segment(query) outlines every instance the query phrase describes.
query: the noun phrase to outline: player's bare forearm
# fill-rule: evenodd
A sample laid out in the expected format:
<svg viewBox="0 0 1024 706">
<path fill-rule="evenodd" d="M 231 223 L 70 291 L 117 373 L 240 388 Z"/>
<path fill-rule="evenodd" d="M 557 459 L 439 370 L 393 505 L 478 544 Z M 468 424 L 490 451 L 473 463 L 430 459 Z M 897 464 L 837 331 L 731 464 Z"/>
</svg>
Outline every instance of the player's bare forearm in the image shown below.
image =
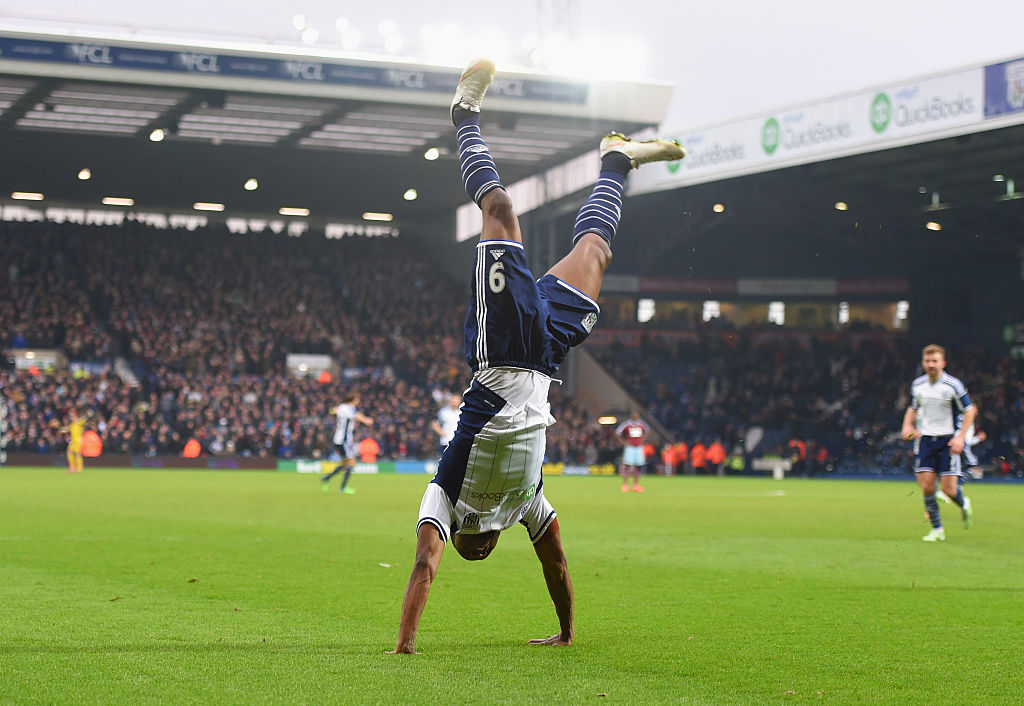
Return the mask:
<svg viewBox="0 0 1024 706">
<path fill-rule="evenodd" d="M 560 530 L 556 517 L 541 538 L 533 545 L 541 563 L 549 594 L 553 602 L 560 627 L 559 633 L 545 639 L 531 640 L 529 644 L 560 645 L 571 645 L 574 637 L 574 603 L 573 588 L 560 538 Z"/>
<path fill-rule="evenodd" d="M 418 536 L 415 563 L 403 599 L 400 627 L 394 653 L 415 654 L 415 640 L 419 622 L 428 597 L 430 588 L 434 579 L 444 547 L 444 543 L 435 527 L 425 523 L 421 528 Z"/>
<path fill-rule="evenodd" d="M 916 409 L 908 408 L 905 414 L 902 427 L 902 434 L 905 439 L 910 440 L 914 439 L 916 435 L 916 430 L 915 426 L 916 422 Z"/>
</svg>

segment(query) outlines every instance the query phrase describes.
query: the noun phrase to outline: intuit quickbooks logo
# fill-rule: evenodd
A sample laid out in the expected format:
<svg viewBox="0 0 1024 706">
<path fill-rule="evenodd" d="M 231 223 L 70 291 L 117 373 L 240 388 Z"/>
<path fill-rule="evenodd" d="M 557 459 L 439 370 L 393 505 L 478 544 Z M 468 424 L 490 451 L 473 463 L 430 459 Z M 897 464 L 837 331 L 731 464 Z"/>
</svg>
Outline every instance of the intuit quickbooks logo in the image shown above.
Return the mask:
<svg viewBox="0 0 1024 706">
<path fill-rule="evenodd" d="M 872 127 L 875 132 L 880 134 L 886 130 L 890 122 L 892 115 L 892 104 L 890 99 L 887 94 L 883 92 L 876 95 L 871 105 L 870 112 L 870 120 Z"/>
<path fill-rule="evenodd" d="M 767 120 L 762 128 L 761 137 L 761 142 L 764 152 L 769 155 L 773 154 L 779 146 L 781 133 L 779 123 L 777 119 L 773 117 Z"/>
</svg>

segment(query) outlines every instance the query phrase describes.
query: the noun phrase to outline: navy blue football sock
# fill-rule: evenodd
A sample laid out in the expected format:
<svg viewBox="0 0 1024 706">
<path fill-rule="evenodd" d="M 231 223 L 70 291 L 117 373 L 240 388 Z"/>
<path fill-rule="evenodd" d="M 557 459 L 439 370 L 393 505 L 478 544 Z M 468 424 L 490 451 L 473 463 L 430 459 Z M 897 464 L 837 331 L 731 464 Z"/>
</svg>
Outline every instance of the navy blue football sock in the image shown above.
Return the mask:
<svg viewBox="0 0 1024 706">
<path fill-rule="evenodd" d="M 479 206 L 483 197 L 490 191 L 496 188 L 503 188 L 495 164 L 481 135 L 479 125 L 479 114 L 464 110 L 460 112 L 466 116 L 457 125 L 457 139 L 460 164 L 464 186 L 471 199 Z"/>
<path fill-rule="evenodd" d="M 339 491 L 344 491 L 346 487 L 352 472 L 354 466 L 345 466 L 345 474 Z"/>
<path fill-rule="evenodd" d="M 924 495 L 924 503 L 930 522 L 934 528 L 941 528 L 942 526 L 941 518 L 937 499 L 934 494 L 928 495 Z"/>
<path fill-rule="evenodd" d="M 461 123 L 470 118 L 479 116 L 479 112 L 468 110 L 457 106 L 452 109 L 452 119 L 455 126 L 458 127 Z"/>
<path fill-rule="evenodd" d="M 621 152 L 610 152 L 602 158 L 601 167 L 601 171 L 615 171 L 625 176 L 630 172 L 633 167 L 630 158 Z"/>
<path fill-rule="evenodd" d="M 964 495 L 962 491 L 962 486 L 958 485 L 957 492 L 955 496 L 951 498 L 953 502 L 962 508 L 964 505 Z"/>
<path fill-rule="evenodd" d="M 611 152 L 602 159 L 602 165 L 599 177 L 590 197 L 580 210 L 576 219 L 573 232 L 573 245 L 585 234 L 594 233 L 605 239 L 610 246 L 618 227 L 621 215 L 622 200 L 626 178 L 631 168 L 629 157 L 619 152 Z"/>
</svg>

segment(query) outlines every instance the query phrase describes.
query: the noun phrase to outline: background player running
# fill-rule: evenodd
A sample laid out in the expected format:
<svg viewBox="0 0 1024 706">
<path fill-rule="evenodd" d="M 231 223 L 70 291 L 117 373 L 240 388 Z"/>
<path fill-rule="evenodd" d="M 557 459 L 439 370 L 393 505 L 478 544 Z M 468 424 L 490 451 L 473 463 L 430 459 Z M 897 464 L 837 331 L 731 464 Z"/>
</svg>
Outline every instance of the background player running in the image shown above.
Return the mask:
<svg viewBox="0 0 1024 706">
<path fill-rule="evenodd" d="M 592 194 L 577 215 L 571 252 L 536 282 L 527 265 L 518 220 L 479 129 L 480 103 L 494 75 L 494 63 L 483 59 L 471 64 L 461 77 L 452 108 L 464 187 L 483 212 L 482 230 L 476 253 L 465 331 L 466 357 L 474 378 L 465 393 L 455 436 L 443 451 L 436 474 L 423 495 L 418 523 L 416 557 L 403 601 L 396 653 L 414 653 L 418 624 L 448 538 L 466 560 L 486 559 L 502 531 L 518 522 L 525 526 L 539 559 L 559 623 L 559 633 L 532 644 L 569 645 L 574 639 L 573 591 L 554 510 L 544 495 L 541 473 L 546 427 L 553 423 L 547 398 L 551 378 L 571 347 L 583 342 L 595 324 L 600 310 L 596 302 L 605 269 L 611 261 L 610 244 L 618 226 L 624 186 L 628 172 L 642 163 L 681 159 L 685 152 L 677 143 L 663 140 L 633 142 L 615 133 L 601 141 L 601 172 Z"/>
<path fill-rule="evenodd" d="M 356 461 L 358 450 L 354 440 L 354 430 L 357 422 L 369 426 L 373 424 L 373 419 L 357 411 L 360 400 L 358 393 L 349 393 L 335 410 L 336 420 L 336 426 L 333 443 L 340 458 L 340 462 L 333 471 L 321 477 L 321 486 L 324 491 L 329 490 L 329 480 L 344 469 L 345 473 L 339 492 L 346 494 L 352 494 L 356 491 L 347 485 Z"/>
<path fill-rule="evenodd" d="M 915 474 L 923 493 L 925 508 L 933 529 L 922 539 L 929 542 L 946 540 L 936 495 L 936 475 L 940 476 L 942 491 L 955 503 L 960 506 L 965 527 L 969 527 L 974 516 L 970 500 L 964 496 L 959 483 L 960 471 L 959 463 L 954 464 L 951 456 L 963 453 L 967 429 L 973 426 L 976 411 L 962 382 L 944 372 L 946 361 L 944 347 L 933 344 L 925 347 L 922 353 L 922 365 L 926 374 L 914 380 L 911 387 L 911 403 L 905 414 L 902 430 L 903 437 L 915 443 Z M 963 417 L 958 429 L 954 423 L 961 412 Z"/>
<path fill-rule="evenodd" d="M 959 456 L 954 456 L 951 460 L 953 468 L 959 471 L 958 482 L 958 487 L 962 487 L 967 478 L 981 479 L 982 475 L 979 465 L 979 459 L 974 451 L 973 447 L 984 442 L 987 438 L 987 434 L 981 430 L 977 430 L 975 425 L 970 425 L 965 435 L 963 450 Z M 936 491 L 936 499 L 946 503 L 951 503 L 951 500 L 941 489 Z M 963 423 L 963 414 L 959 414 L 957 420 L 957 430 Z"/>
</svg>

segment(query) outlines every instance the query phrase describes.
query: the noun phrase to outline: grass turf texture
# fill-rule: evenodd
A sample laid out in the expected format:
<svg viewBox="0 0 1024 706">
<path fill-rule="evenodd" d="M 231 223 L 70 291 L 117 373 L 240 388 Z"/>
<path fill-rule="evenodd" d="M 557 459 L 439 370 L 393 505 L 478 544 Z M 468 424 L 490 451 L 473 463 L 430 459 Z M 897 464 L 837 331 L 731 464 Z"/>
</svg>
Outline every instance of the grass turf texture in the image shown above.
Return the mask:
<svg viewBox="0 0 1024 706">
<path fill-rule="evenodd" d="M 548 478 L 545 488 L 559 515 L 576 592 L 577 644 L 568 648 L 529 647 L 526 640 L 555 633 L 556 621 L 535 556 L 522 528 L 509 529 L 488 561 L 469 563 L 447 548 L 421 623 L 416 656 L 392 656 L 400 603 L 413 558 L 415 517 L 426 476 L 355 476 L 358 494 L 321 493 L 316 476 L 251 472 L 86 470 L 80 477 L 49 469 L 1 469 L 0 479 L 0 702 L 5 703 L 824 703 L 1020 703 L 1024 696 L 1020 657 L 1024 627 L 1024 572 L 1020 559 L 1024 486 L 969 485 L 976 510 L 975 527 L 963 530 L 956 507 L 944 505 L 948 542 L 926 544 L 921 496 L 912 482 L 817 481 L 717 478 L 647 478 L 645 494 L 621 494 L 616 478 Z"/>
</svg>

